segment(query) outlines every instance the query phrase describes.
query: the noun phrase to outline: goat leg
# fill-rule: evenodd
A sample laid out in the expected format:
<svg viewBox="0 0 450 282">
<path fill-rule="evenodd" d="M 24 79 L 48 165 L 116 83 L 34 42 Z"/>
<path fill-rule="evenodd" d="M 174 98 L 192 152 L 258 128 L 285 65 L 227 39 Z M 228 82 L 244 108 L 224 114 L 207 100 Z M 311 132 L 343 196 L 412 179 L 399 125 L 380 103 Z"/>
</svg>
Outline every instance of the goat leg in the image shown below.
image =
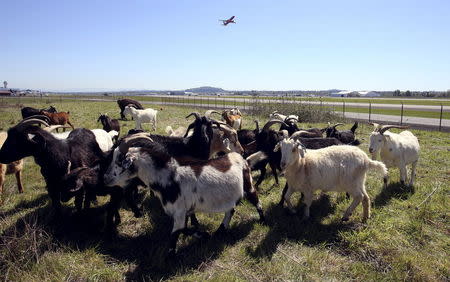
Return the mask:
<svg viewBox="0 0 450 282">
<path fill-rule="evenodd" d="M 17 182 L 18 188 L 19 193 L 23 193 L 23 188 L 21 176 L 22 172 L 21 169 L 19 172 L 18 170 L 15 174 Z M 0 193 L 2 188 L 3 187 L 0 187 Z"/>
<path fill-rule="evenodd" d="M 125 200 L 127 204 L 133 212 L 134 216 L 137 218 L 138 218 L 142 217 L 142 213 L 136 202 L 137 186 L 137 185 L 132 184 L 132 185 L 125 188 Z"/>
<path fill-rule="evenodd" d="M 270 167 L 274 176 L 276 185 L 279 185 L 279 182 L 277 172 L 277 165 L 271 162 L 269 162 Z"/>
<path fill-rule="evenodd" d="M 235 209 L 234 208 L 227 212 L 226 212 L 223 220 L 221 224 L 215 233 L 216 234 L 223 234 L 228 228 L 229 230 L 229 224 L 234 213 L 235 213 Z"/>
<path fill-rule="evenodd" d="M 286 182 L 285 186 L 282 191 L 281 198 L 279 204 L 279 206 L 283 207 L 284 201 L 285 196 L 288 189 L 288 183 Z"/>
</svg>

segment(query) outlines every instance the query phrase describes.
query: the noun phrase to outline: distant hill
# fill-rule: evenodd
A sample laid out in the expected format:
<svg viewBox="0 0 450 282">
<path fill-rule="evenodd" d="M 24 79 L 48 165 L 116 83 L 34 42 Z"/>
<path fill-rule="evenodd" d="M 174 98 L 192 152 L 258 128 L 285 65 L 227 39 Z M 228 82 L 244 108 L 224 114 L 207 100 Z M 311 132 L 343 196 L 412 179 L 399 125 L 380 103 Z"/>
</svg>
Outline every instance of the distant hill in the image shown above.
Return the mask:
<svg viewBox="0 0 450 282">
<path fill-rule="evenodd" d="M 192 88 L 184 90 L 187 92 L 200 93 L 216 93 L 225 92 L 227 91 L 221 88 L 217 88 L 208 86 L 204 86 L 202 87 Z"/>
</svg>

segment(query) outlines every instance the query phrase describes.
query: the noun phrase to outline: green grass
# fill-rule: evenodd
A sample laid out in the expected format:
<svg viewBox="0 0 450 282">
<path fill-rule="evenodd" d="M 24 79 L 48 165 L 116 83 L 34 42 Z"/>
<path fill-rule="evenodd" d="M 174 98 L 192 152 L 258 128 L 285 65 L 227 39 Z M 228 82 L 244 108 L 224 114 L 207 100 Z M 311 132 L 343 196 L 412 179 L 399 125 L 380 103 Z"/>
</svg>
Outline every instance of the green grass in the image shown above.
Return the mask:
<svg viewBox="0 0 450 282">
<path fill-rule="evenodd" d="M 421 142 L 421 158 L 417 171 L 416 185 L 412 188 L 399 186 L 399 170 L 390 169 L 390 184 L 387 190 L 383 190 L 381 176 L 371 173 L 367 177 L 367 189 L 372 201 L 372 218 L 365 224 L 361 223 L 361 207 L 358 207 L 348 223 L 341 223 L 340 218 L 350 202 L 342 193 L 330 193 L 317 199 L 311 209 L 312 220 L 308 223 L 300 222 L 301 215 L 291 216 L 277 206 L 284 182 L 283 177 L 279 186 L 274 186 L 273 176 L 268 177 L 260 187 L 260 195 L 267 219 L 267 226 L 257 222 L 258 216 L 253 207 L 245 202 L 237 208 L 227 235 L 204 240 L 181 236 L 178 244 L 179 254 L 176 258 L 167 258 L 166 253 L 171 221 L 162 211 L 159 201 L 144 189 L 139 192 L 146 210 L 144 218 L 135 218 L 126 206 L 121 210 L 122 220 L 116 238 L 110 239 L 103 233 L 106 197 L 100 198 L 99 205 L 79 215 L 74 214 L 73 201 L 64 204 L 63 215 L 59 220 L 52 213 L 42 177 L 32 158 L 25 158 L 24 182 L 25 193 L 18 195 L 14 177 L 8 175 L 0 209 L 0 279 L 10 281 L 28 281 L 99 280 L 103 281 L 132 280 L 177 280 L 182 281 L 221 280 L 287 280 L 390 281 L 395 280 L 448 281 L 450 277 L 449 245 L 450 189 L 450 141 L 448 133 L 413 130 Z M 54 104 L 60 110 L 70 110 L 73 123 L 76 127 L 98 128 L 96 121 L 99 112 L 106 112 L 118 118 L 118 109 L 115 102 L 86 102 L 62 101 Z M 194 109 L 167 106 L 158 116 L 158 133 L 163 133 L 166 125 L 185 126 L 190 122 L 183 118 Z M 12 105 L 1 105 L 0 128 L 6 129 L 20 120 L 19 108 Z M 219 225 L 223 215 L 198 214 L 202 229 L 212 233 Z M 362 124 L 356 132 L 363 143 L 360 147 L 367 152 L 370 127 Z M 134 121 L 122 122 L 124 132 L 133 127 Z M 26 104 L 35 107 L 47 107 L 46 102 Z M 251 120 L 262 117 L 246 116 L 245 120 Z M 436 187 L 436 193 L 423 202 Z M 305 124 L 321 127 L 325 124 Z"/>
</svg>

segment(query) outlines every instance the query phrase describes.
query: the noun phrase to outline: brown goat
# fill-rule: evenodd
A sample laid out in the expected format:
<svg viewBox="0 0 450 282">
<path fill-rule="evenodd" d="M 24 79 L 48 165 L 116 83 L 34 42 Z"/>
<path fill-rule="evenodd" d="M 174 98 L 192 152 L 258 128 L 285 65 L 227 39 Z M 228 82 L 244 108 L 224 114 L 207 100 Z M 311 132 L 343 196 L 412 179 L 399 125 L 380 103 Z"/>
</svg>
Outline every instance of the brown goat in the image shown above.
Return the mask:
<svg viewBox="0 0 450 282">
<path fill-rule="evenodd" d="M 52 113 L 45 111 L 41 111 L 41 115 L 42 114 L 46 116 L 50 119 L 50 125 L 65 125 L 66 123 L 70 125 L 73 130 L 74 128 L 69 119 L 69 116 L 70 112 L 64 112 Z"/>
<path fill-rule="evenodd" d="M 14 173 L 16 177 L 18 188 L 19 193 L 23 193 L 23 187 L 21 179 L 21 177 L 23 166 L 23 159 L 7 164 L 4 164 L 0 163 L 0 195 L 3 191 L 3 188 L 5 180 L 5 176 L 8 174 L 12 174 Z M 7 137 L 7 133 L 5 132 L 0 132 L 0 149 Z"/>
<path fill-rule="evenodd" d="M 222 114 L 222 116 L 226 123 L 233 128 L 237 130 L 241 130 L 242 126 L 242 116 L 239 110 L 231 109 L 233 110 L 224 110 Z"/>
</svg>

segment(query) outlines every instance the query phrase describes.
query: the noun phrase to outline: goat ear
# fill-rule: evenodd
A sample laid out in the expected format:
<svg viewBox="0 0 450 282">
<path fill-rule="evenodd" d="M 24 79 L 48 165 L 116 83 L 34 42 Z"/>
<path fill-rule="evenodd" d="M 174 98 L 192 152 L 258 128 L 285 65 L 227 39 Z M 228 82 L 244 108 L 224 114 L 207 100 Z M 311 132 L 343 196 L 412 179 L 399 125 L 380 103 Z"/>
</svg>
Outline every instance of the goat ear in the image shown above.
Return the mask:
<svg viewBox="0 0 450 282">
<path fill-rule="evenodd" d="M 29 134 L 31 133 L 27 134 L 27 136 L 28 140 L 34 143 L 36 143 L 36 141 L 34 139 L 36 135 L 34 134 Z"/>
<path fill-rule="evenodd" d="M 230 151 L 231 150 L 230 145 L 230 140 L 227 138 L 226 138 L 222 141 L 226 148 L 226 149 Z"/>
<path fill-rule="evenodd" d="M 70 188 L 70 192 L 73 192 L 71 193 L 79 191 L 83 186 L 83 180 L 80 178 L 79 177 L 76 181 L 75 187 L 71 189 Z"/>
<path fill-rule="evenodd" d="M 298 148 L 298 151 L 301 158 L 304 158 L 305 150 L 300 144 L 297 148 Z"/>
<path fill-rule="evenodd" d="M 27 136 L 28 140 L 33 143 L 35 144 L 42 143 L 45 147 L 45 140 L 42 136 L 38 134 L 34 134 L 28 133 Z"/>
</svg>

